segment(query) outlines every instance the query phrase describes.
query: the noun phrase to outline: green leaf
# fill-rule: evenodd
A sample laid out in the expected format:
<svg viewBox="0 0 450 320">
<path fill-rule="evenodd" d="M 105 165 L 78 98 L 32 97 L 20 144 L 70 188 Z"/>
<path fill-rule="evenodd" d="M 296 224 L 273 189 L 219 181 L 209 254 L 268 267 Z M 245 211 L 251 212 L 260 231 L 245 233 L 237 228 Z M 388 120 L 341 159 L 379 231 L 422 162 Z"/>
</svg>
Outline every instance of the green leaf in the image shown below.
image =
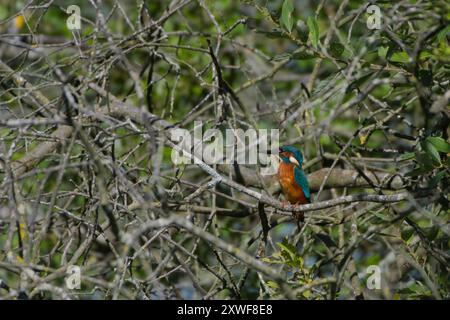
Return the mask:
<svg viewBox="0 0 450 320">
<path fill-rule="evenodd" d="M 271 61 L 278 61 L 285 60 L 291 58 L 291 54 L 287 53 L 283 53 L 278 55 L 277 55 L 271 58 Z"/>
<path fill-rule="evenodd" d="M 415 153 L 413 152 L 410 152 L 403 154 L 399 157 L 399 161 L 405 161 L 410 160 L 414 158 L 415 158 Z"/>
<path fill-rule="evenodd" d="M 294 22 L 293 15 L 294 7 L 292 1 L 293 0 L 285 0 L 282 7 L 281 20 L 282 23 L 289 32 L 289 34 L 292 30 L 292 29 Z"/>
<path fill-rule="evenodd" d="M 405 241 L 407 242 L 410 239 L 414 232 L 414 229 L 411 227 L 405 227 L 401 232 L 401 238 Z"/>
<path fill-rule="evenodd" d="M 381 58 L 386 59 L 387 53 L 389 48 L 387 47 L 382 47 L 382 46 L 378 48 L 378 56 Z"/>
<path fill-rule="evenodd" d="M 400 51 L 402 52 L 397 52 L 393 53 L 390 59 L 390 61 L 394 62 L 405 63 L 409 63 L 410 59 L 408 55 L 405 51 Z"/>
<path fill-rule="evenodd" d="M 429 182 L 428 186 L 429 188 L 433 188 L 437 187 L 437 186 L 441 180 L 445 177 L 446 173 L 445 171 L 440 171 L 442 172 L 438 172 L 435 176 L 433 176 Z"/>
<path fill-rule="evenodd" d="M 302 294 L 303 294 L 303 298 L 304 296 L 307 300 L 311 295 L 311 291 L 309 290 L 304 291 Z"/>
<path fill-rule="evenodd" d="M 437 226 L 431 226 L 433 227 L 426 228 L 425 231 L 426 237 L 427 237 L 429 241 L 433 241 L 437 236 L 439 232 L 440 228 Z"/>
<path fill-rule="evenodd" d="M 267 263 L 273 263 L 277 262 L 269 257 L 264 257 L 260 259 L 262 260 L 260 261 Z"/>
<path fill-rule="evenodd" d="M 438 151 L 433 144 L 426 140 L 422 145 L 423 148 L 426 153 L 435 161 L 439 163 L 441 163 L 441 159 Z"/>
<path fill-rule="evenodd" d="M 298 269 L 303 269 L 303 266 L 304 262 L 302 257 L 298 255 L 297 254 L 294 260 L 294 263 L 295 267 L 300 268 Z"/>
<path fill-rule="evenodd" d="M 362 85 L 362 84 L 372 76 L 373 72 L 370 72 L 362 76 L 358 79 L 355 80 L 351 82 L 346 91 L 346 93 L 350 92 L 355 89 Z"/>
<path fill-rule="evenodd" d="M 406 177 L 416 177 L 424 174 L 430 171 L 423 167 L 417 167 L 419 168 L 414 168 L 414 169 L 410 171 L 405 174 Z"/>
<path fill-rule="evenodd" d="M 342 44 L 335 42 L 334 42 L 330 44 L 330 51 L 333 56 L 336 57 L 336 58 L 341 56 L 344 50 L 344 46 Z"/>
<path fill-rule="evenodd" d="M 449 32 L 450 34 L 450 25 L 449 25 L 446 27 L 438 33 L 437 38 L 437 39 L 439 43 L 443 41 L 447 35 Z"/>
<path fill-rule="evenodd" d="M 419 57 L 420 60 L 424 60 L 432 56 L 432 53 L 428 51 L 421 51 Z"/>
<path fill-rule="evenodd" d="M 292 261 L 295 258 L 296 254 L 296 248 L 291 244 L 290 244 L 284 239 L 281 243 L 277 243 L 277 244 L 282 250 L 284 252 L 288 253 L 289 256 Z"/>
<path fill-rule="evenodd" d="M 317 48 L 319 41 L 319 28 L 316 19 L 315 19 L 312 17 L 308 17 L 307 23 L 309 30 L 309 38 L 314 48 Z"/>
<path fill-rule="evenodd" d="M 373 212 L 372 215 L 375 216 L 381 220 L 379 223 L 382 223 L 383 221 L 385 222 L 390 220 L 390 218 L 385 215 L 381 213 L 375 212 Z"/>
<path fill-rule="evenodd" d="M 292 55 L 291 58 L 295 60 L 305 60 L 310 59 L 315 57 L 315 55 L 312 51 L 310 52 L 306 51 L 297 52 Z"/>
<path fill-rule="evenodd" d="M 440 137 L 428 137 L 426 140 L 432 144 L 439 152 L 448 153 L 450 153 L 450 145 L 447 141 Z"/>
<path fill-rule="evenodd" d="M 283 33 L 281 29 L 272 29 L 271 31 L 259 30 L 255 30 L 256 33 L 263 34 L 267 36 L 268 38 L 275 39 L 284 38 L 289 39 L 286 34 Z"/>
</svg>

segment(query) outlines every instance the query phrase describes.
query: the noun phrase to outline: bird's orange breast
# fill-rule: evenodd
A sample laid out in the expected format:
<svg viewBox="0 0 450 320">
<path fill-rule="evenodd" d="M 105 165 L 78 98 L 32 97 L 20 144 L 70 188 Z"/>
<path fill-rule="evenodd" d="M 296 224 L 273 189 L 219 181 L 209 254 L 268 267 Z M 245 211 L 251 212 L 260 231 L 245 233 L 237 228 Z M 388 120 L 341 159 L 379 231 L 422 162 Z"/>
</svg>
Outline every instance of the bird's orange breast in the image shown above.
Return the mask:
<svg viewBox="0 0 450 320">
<path fill-rule="evenodd" d="M 278 178 L 281 188 L 286 199 L 292 204 L 304 204 L 309 203 L 305 196 L 303 192 L 301 187 L 296 183 L 294 176 L 294 169 L 295 165 L 293 163 L 289 163 L 281 162 L 279 166 L 278 173 Z"/>
</svg>

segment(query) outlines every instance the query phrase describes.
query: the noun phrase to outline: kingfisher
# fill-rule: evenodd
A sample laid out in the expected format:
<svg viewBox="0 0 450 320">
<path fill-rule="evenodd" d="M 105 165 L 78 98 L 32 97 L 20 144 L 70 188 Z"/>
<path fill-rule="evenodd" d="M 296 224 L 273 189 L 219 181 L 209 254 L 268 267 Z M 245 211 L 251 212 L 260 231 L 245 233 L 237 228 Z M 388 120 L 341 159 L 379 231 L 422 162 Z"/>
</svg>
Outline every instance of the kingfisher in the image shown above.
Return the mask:
<svg viewBox="0 0 450 320">
<path fill-rule="evenodd" d="M 282 146 L 279 151 L 279 155 L 281 159 L 278 170 L 278 179 L 284 196 L 289 203 L 294 205 L 298 205 L 310 203 L 311 196 L 307 177 L 302 168 L 303 162 L 303 157 L 300 150 L 292 146 Z M 303 215 L 301 214 L 296 216 L 297 219 L 301 219 Z"/>
</svg>

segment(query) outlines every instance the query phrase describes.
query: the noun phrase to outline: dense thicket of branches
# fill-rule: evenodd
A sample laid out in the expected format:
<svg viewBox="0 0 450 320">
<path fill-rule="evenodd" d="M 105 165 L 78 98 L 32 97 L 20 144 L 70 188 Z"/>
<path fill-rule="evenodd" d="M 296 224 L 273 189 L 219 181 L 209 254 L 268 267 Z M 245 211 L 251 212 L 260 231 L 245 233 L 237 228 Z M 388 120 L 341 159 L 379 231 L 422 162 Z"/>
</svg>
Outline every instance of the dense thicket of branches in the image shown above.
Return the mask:
<svg viewBox="0 0 450 320">
<path fill-rule="evenodd" d="M 66 26 L 68 1 L 30 0 L 21 5 L 0 1 L 0 298 L 38 298 L 151 299 L 194 298 L 394 299 L 449 298 L 449 116 L 449 4 L 446 0 L 390 1 L 293 1 L 160 0 L 144 1 L 78 1 L 81 12 L 81 30 L 69 30 Z M 260 165 L 173 164 L 171 157 L 172 148 L 179 149 L 170 133 L 176 128 L 193 129 L 195 120 L 202 121 L 204 129 L 280 129 L 280 143 L 295 145 L 302 149 L 314 202 L 300 207 L 283 205 L 276 177 L 260 175 Z M 367 7 L 376 3 L 381 13 L 380 29 L 369 29 Z M 71 266 L 81 267 L 81 289 L 73 289 L 65 283 Z M 374 271 L 380 270 L 381 289 L 366 285 Z M 291 218 L 294 212 L 303 211 L 305 220 L 298 224 Z"/>
</svg>

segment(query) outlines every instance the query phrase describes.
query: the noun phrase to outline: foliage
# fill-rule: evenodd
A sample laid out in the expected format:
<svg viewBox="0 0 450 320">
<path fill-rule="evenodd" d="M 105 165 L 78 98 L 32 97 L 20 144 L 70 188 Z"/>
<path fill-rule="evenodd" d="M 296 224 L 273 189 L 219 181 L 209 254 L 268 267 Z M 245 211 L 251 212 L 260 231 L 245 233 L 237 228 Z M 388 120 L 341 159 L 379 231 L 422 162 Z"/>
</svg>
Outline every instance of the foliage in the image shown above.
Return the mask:
<svg viewBox="0 0 450 320">
<path fill-rule="evenodd" d="M 0 297 L 15 299 L 24 296 L 35 299 L 83 298 L 88 299 L 256 298 L 265 299 L 449 299 L 449 193 L 450 169 L 449 118 L 450 6 L 447 0 L 372 1 L 381 11 L 381 29 L 368 29 L 368 1 L 260 1 L 161 0 L 130 2 L 103 1 L 96 9 L 91 1 L 80 1 L 82 30 L 67 30 L 66 1 L 52 1 L 48 7 L 37 1 L 26 3 L 0 2 Z M 259 166 L 176 164 L 172 161 L 173 142 L 168 133 L 174 126 L 193 131 L 196 119 L 207 129 L 280 129 L 280 142 L 302 148 L 314 203 L 304 210 L 304 221 L 295 221 L 290 210 L 284 212 L 276 176 L 260 176 Z M 81 266 L 81 291 L 66 287 L 69 265 Z M 381 268 L 381 289 L 368 289 L 370 265 Z"/>
</svg>

